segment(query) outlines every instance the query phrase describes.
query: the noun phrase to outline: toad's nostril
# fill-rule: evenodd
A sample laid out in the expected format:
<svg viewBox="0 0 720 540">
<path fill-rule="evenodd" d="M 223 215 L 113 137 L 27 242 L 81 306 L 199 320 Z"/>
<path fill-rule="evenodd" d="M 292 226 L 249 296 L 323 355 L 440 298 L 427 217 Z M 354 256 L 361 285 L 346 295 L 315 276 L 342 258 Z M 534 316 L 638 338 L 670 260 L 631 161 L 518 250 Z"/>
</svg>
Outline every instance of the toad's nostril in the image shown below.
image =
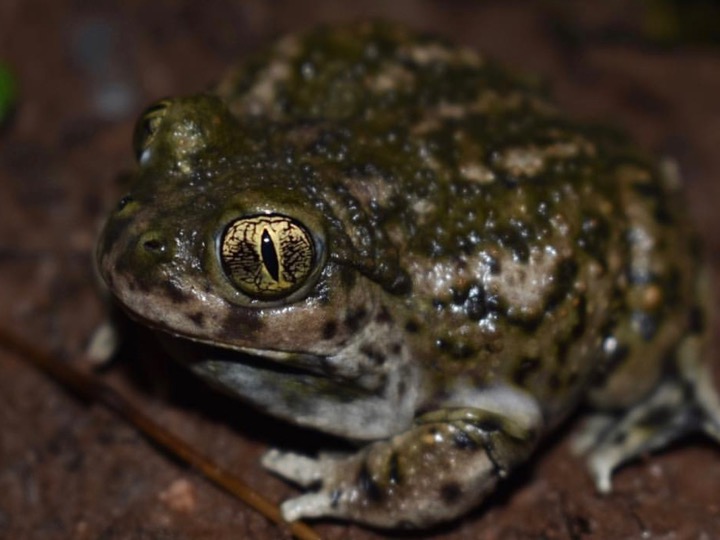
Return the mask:
<svg viewBox="0 0 720 540">
<path fill-rule="evenodd" d="M 158 253 L 162 253 L 165 249 L 165 245 L 161 241 L 157 239 L 149 239 L 144 241 L 143 241 L 142 245 L 144 249 L 150 252 Z"/>
<path fill-rule="evenodd" d="M 155 256 L 165 254 L 167 251 L 167 245 L 162 236 L 155 231 L 150 231 L 142 234 L 138 241 L 138 245 L 140 249 L 149 254 Z"/>
</svg>

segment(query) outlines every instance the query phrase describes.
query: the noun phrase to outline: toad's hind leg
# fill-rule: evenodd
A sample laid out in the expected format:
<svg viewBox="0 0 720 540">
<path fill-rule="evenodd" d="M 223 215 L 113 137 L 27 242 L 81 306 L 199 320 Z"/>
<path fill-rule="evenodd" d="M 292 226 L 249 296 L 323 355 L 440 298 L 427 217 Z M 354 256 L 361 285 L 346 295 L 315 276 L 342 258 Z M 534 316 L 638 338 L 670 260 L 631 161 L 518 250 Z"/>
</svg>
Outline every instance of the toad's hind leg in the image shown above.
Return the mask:
<svg viewBox="0 0 720 540">
<path fill-rule="evenodd" d="M 608 493 L 611 488 L 611 474 L 615 468 L 643 453 L 659 449 L 684 434 L 693 431 L 703 431 L 720 443 L 720 399 L 712 381 L 712 375 L 708 366 L 699 364 L 700 340 L 697 336 L 688 336 L 677 350 L 677 366 L 679 373 L 663 382 L 646 398 L 617 417 L 604 413 L 591 418 L 577 440 L 576 449 L 587 454 L 587 461 L 599 491 Z"/>
<path fill-rule="evenodd" d="M 629 168 L 620 171 L 618 187 L 625 204 L 628 226 L 626 237 L 628 241 L 627 268 L 618 284 L 618 308 L 614 315 L 614 322 L 602 344 L 607 371 L 602 373 L 589 394 L 589 402 L 600 414 L 588 425 L 582 439 L 589 466 L 600 491 L 608 492 L 611 486 L 610 475 L 615 468 L 643 453 L 658 449 L 689 431 L 704 431 L 720 443 L 720 401 L 712 383 L 706 346 L 710 327 L 712 295 L 708 270 L 701 265 L 698 243 L 684 221 L 675 188 L 678 181 L 661 170 L 655 184 L 642 170 Z"/>
<path fill-rule="evenodd" d="M 263 464 L 278 474 L 306 487 L 318 487 L 317 491 L 286 501 L 281 507 L 286 520 L 316 517 L 337 517 L 382 527 L 423 527 L 456 517 L 479 503 L 494 487 L 498 479 L 503 477 L 532 452 L 540 431 L 539 424 L 511 418 L 503 414 L 474 408 L 442 408 L 420 417 L 410 429 L 390 439 L 372 443 L 355 454 L 340 458 L 336 456 L 321 456 L 316 459 L 271 450 L 263 459 Z"/>
</svg>

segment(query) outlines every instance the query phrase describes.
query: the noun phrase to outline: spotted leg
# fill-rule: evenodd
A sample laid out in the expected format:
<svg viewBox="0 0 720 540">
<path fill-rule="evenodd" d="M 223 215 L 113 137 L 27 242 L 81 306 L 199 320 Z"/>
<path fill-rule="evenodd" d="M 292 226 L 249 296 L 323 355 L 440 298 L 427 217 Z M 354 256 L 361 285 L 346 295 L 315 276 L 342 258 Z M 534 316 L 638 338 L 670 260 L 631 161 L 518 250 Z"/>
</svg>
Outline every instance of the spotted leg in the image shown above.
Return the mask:
<svg viewBox="0 0 720 540">
<path fill-rule="evenodd" d="M 453 518 L 479 503 L 514 466 L 525 459 L 534 448 L 539 428 L 494 412 L 467 408 L 450 408 L 435 411 L 418 418 L 412 428 L 390 439 L 371 443 L 355 454 L 343 457 L 321 456 L 317 459 L 272 450 L 264 456 L 263 465 L 279 475 L 306 487 L 319 486 L 319 490 L 287 501 L 281 506 L 284 517 L 291 521 L 301 518 L 332 517 L 352 520 L 382 527 L 421 527 Z"/>
<path fill-rule="evenodd" d="M 603 414 L 590 418 L 576 441 L 576 451 L 587 454 L 587 462 L 599 491 L 606 493 L 611 490 L 611 475 L 614 469 L 643 453 L 652 451 L 667 445 L 671 441 L 690 431 L 702 430 L 720 443 L 720 401 L 712 385 L 710 375 L 706 375 L 693 381 L 670 380 L 660 386 L 647 398 L 619 417 Z"/>
</svg>

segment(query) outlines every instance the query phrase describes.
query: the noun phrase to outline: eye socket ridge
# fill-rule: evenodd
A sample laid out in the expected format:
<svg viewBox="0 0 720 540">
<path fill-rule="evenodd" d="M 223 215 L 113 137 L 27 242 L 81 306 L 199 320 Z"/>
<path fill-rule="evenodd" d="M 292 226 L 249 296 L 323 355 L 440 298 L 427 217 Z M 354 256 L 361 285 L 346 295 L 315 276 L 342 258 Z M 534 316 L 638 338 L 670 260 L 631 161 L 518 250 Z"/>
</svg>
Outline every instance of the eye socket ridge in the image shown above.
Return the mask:
<svg viewBox="0 0 720 540">
<path fill-rule="evenodd" d="M 220 244 L 220 258 L 224 272 L 236 288 L 254 299 L 274 299 L 287 296 L 302 286 L 312 274 L 317 262 L 315 243 L 311 234 L 303 224 L 293 218 L 279 214 L 261 214 L 241 217 L 228 224 L 223 233 Z"/>
</svg>

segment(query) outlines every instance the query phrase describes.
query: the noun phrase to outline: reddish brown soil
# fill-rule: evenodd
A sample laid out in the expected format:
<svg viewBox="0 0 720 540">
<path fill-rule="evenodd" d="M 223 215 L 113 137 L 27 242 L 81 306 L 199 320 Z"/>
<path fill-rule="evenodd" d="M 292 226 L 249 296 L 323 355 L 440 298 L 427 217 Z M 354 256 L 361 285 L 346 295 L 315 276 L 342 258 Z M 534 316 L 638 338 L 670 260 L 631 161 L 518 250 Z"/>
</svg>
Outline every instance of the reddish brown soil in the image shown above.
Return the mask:
<svg viewBox="0 0 720 540">
<path fill-rule="evenodd" d="M 224 68 L 279 34 L 306 28 L 319 22 L 364 17 L 388 17 L 446 35 L 522 69 L 551 79 L 558 101 L 576 115 L 606 119 L 631 131 L 646 149 L 675 158 L 683 169 L 689 203 L 707 245 L 716 278 L 720 265 L 720 50 L 696 45 L 664 50 L 637 38 L 643 20 L 639 2 L 583 1 L 581 9 L 557 8 L 575 3 L 519 1 L 427 1 L 297 2 L 288 0 L 235 2 L 178 0 L 85 2 L 78 0 L 5 0 L 0 6 L 0 59 L 15 67 L 22 97 L 14 120 L 0 132 L 0 320 L 66 362 L 77 362 L 88 338 L 106 310 L 96 294 L 91 261 L 94 238 L 103 216 L 121 194 L 118 173 L 131 167 L 130 137 L 135 116 L 146 103 L 160 96 L 202 90 L 221 75 Z M 106 410 L 79 401 L 15 356 L 0 350 L 0 539 L 114 539 L 283 538 L 285 533 L 153 447 Z M 619 471 L 612 496 L 598 497 L 582 464 L 568 452 L 569 425 L 483 507 L 458 523 L 426 534 L 405 534 L 399 538 L 472 539 L 523 539 L 720 538 L 720 450 L 699 437 Z M 158 419 L 238 473 L 275 502 L 296 492 L 258 467 L 258 457 L 269 444 L 317 443 L 313 436 L 268 419 L 211 392 L 163 357 L 141 334 L 104 376 Z M 372 539 L 384 534 L 352 526 L 320 522 L 316 528 L 326 539 Z"/>
</svg>

